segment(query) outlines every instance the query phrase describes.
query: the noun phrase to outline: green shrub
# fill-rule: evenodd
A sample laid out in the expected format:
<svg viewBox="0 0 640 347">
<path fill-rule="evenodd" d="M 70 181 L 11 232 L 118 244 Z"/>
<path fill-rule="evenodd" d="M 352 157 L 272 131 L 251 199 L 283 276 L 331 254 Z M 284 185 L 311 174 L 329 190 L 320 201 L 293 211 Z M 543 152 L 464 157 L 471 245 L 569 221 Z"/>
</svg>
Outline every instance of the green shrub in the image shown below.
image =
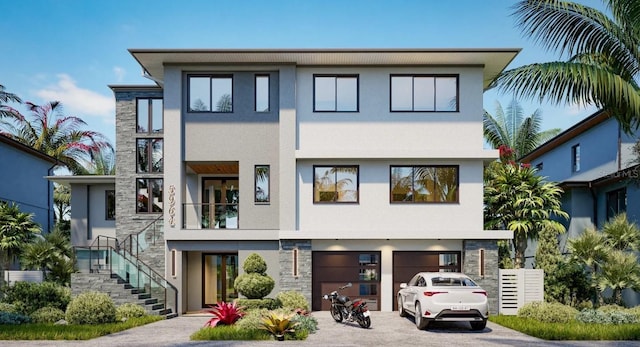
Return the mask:
<svg viewBox="0 0 640 347">
<path fill-rule="evenodd" d="M 311 316 L 312 315 L 296 314 L 291 320 L 297 323 L 296 333 L 302 329 L 308 333 L 314 333 L 317 331 L 318 323 L 315 317 Z"/>
<path fill-rule="evenodd" d="M 628 324 L 637 323 L 638 321 L 637 317 L 633 314 L 622 310 L 611 310 L 613 309 L 601 310 L 588 309 L 582 311 L 577 314 L 576 319 L 577 321 L 585 323 L 604 324 Z"/>
<path fill-rule="evenodd" d="M 18 325 L 28 323 L 32 322 L 31 321 L 31 320 L 28 316 L 17 313 L 0 312 L 0 325 Z"/>
<path fill-rule="evenodd" d="M 634 315 L 638 320 L 639 322 L 640 320 L 640 306 L 634 306 L 636 307 L 629 308 L 625 311 L 627 312 Z"/>
<path fill-rule="evenodd" d="M 566 323 L 574 320 L 578 312 L 576 309 L 569 306 L 557 303 L 537 302 L 532 302 L 526 304 L 518 310 L 518 317 L 534 319 L 541 322 L 554 323 Z"/>
<path fill-rule="evenodd" d="M 65 318 L 65 312 L 57 308 L 51 307 L 43 307 L 33 312 L 30 316 L 34 323 L 54 323 L 60 320 Z"/>
<path fill-rule="evenodd" d="M 105 293 L 94 292 L 90 291 L 81 294 L 70 302 L 66 311 L 66 320 L 71 324 L 94 324 L 111 323 L 116 321 L 116 308 L 111 298 Z"/>
<path fill-rule="evenodd" d="M 242 298 L 236 300 L 237 305 L 243 308 L 245 311 L 259 309 L 266 309 L 270 310 L 280 308 L 282 304 L 277 300 L 272 298 L 254 299 L 248 299 Z"/>
<path fill-rule="evenodd" d="M 234 288 L 241 294 L 250 299 L 261 299 L 268 295 L 273 289 L 275 285 L 275 281 L 270 276 L 266 274 L 267 267 L 266 263 L 262 257 L 256 253 L 253 253 L 247 257 L 243 264 L 244 273 L 238 276 L 234 282 Z"/>
<path fill-rule="evenodd" d="M 0 312 L 13 313 L 17 313 L 17 311 L 15 305 L 3 302 L 0 302 Z"/>
<path fill-rule="evenodd" d="M 268 314 L 269 310 L 264 308 L 255 309 L 247 310 L 245 315 L 239 320 L 235 324 L 238 328 L 251 330 L 260 329 L 263 318 Z"/>
<path fill-rule="evenodd" d="M 302 309 L 308 312 L 309 306 L 307 299 L 300 293 L 296 291 L 285 291 L 278 294 L 276 298 L 280 301 L 282 307 L 286 309 L 296 310 L 297 309 Z"/>
<path fill-rule="evenodd" d="M 609 305 L 604 305 L 597 308 L 598 311 L 605 312 L 620 311 L 624 311 L 625 309 L 625 307 L 613 304 L 607 304 Z"/>
<path fill-rule="evenodd" d="M 236 340 L 234 341 L 243 340 L 269 340 L 270 336 L 268 333 L 262 330 L 254 329 L 246 329 L 238 327 L 237 325 L 226 325 L 217 326 L 214 328 L 202 328 L 191 335 L 191 340 Z"/>
<path fill-rule="evenodd" d="M 20 281 L 10 286 L 5 286 L 2 290 L 4 294 L 3 302 L 14 304 L 17 311 L 25 315 L 29 315 L 40 308 L 49 306 L 57 308 L 61 310 L 65 310 L 71 299 L 71 292 L 69 288 L 52 282 L 34 283 Z"/>
<path fill-rule="evenodd" d="M 147 311 L 141 306 L 137 304 L 131 303 L 126 303 L 121 305 L 116 308 L 116 319 L 119 321 L 126 319 L 138 317 L 142 317 L 147 315 Z"/>
</svg>

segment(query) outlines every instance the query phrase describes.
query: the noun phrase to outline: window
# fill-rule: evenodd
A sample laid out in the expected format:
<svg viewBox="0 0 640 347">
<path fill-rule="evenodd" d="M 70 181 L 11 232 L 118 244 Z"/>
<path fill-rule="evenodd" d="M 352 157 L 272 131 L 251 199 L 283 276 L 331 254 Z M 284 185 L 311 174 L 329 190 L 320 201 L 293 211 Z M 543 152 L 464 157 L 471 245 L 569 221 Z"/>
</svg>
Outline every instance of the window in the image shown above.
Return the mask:
<svg viewBox="0 0 640 347">
<path fill-rule="evenodd" d="M 626 188 L 623 188 L 612 191 L 606 193 L 606 216 L 608 220 L 617 215 L 621 213 L 626 211 L 626 205 L 627 195 Z"/>
<path fill-rule="evenodd" d="M 163 138 L 146 138 L 144 139 L 137 139 L 137 173 L 159 173 L 163 172 Z"/>
<path fill-rule="evenodd" d="M 211 112 L 228 113 L 233 112 L 233 77 L 230 75 L 211 75 L 209 76 L 189 76 L 188 81 L 189 102 L 188 111 L 197 112 Z"/>
<path fill-rule="evenodd" d="M 314 112 L 358 112 L 358 75 L 340 75 L 336 76 L 326 75 L 314 75 Z"/>
<path fill-rule="evenodd" d="M 537 164 L 536 163 L 535 168 L 538 172 L 539 171 L 543 170 L 543 162 L 541 162 Z"/>
<path fill-rule="evenodd" d="M 390 104 L 392 112 L 454 112 L 458 111 L 458 76 L 410 75 L 391 75 L 390 79 L 391 89 L 391 99 Z"/>
<path fill-rule="evenodd" d="M 269 75 L 255 75 L 255 112 L 270 112 L 270 95 L 269 91 L 270 85 Z"/>
<path fill-rule="evenodd" d="M 390 197 L 391 203 L 451 203 L 458 202 L 458 166 L 391 166 L 390 180 L 391 184 Z"/>
<path fill-rule="evenodd" d="M 105 193 L 105 220 L 115 220 L 115 190 L 106 190 Z"/>
<path fill-rule="evenodd" d="M 163 180 L 155 178 L 137 178 L 137 204 L 136 213 L 159 213 L 163 211 Z"/>
<path fill-rule="evenodd" d="M 358 166 L 314 166 L 314 203 L 357 203 L 359 196 L 358 191 L 359 187 L 358 182 Z"/>
<path fill-rule="evenodd" d="M 579 172 L 580 170 L 580 146 L 579 144 L 572 146 L 572 171 L 575 172 Z"/>
<path fill-rule="evenodd" d="M 270 180 L 270 165 L 255 165 L 255 203 L 270 203 L 270 186 L 269 188 Z"/>
<path fill-rule="evenodd" d="M 137 114 L 137 133 L 158 133 L 163 131 L 163 100 L 158 98 L 151 99 L 147 98 L 139 98 L 137 101 L 137 106 L 136 110 Z"/>
</svg>

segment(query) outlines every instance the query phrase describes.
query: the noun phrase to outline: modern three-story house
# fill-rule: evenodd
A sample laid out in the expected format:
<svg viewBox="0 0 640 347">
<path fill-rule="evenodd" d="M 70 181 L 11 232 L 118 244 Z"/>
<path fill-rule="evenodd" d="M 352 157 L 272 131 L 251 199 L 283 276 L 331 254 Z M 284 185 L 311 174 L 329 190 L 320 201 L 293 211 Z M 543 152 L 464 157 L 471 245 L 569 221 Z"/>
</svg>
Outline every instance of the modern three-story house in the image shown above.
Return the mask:
<svg viewBox="0 0 640 347">
<path fill-rule="evenodd" d="M 311 301 L 313 310 L 327 309 L 320 296 L 350 281 L 354 286 L 344 294 L 365 298 L 373 310 L 393 311 L 398 287 L 419 271 L 464 271 L 488 290 L 494 313 L 497 308 L 497 240 L 512 238 L 511 232 L 483 229 L 483 166 L 498 157 L 498 151 L 483 149 L 482 95 L 492 78 L 506 67 L 520 50 L 512 49 L 242 49 L 235 50 L 133 49 L 129 50 L 153 84 L 149 86 L 111 86 L 116 98 L 117 173 L 115 179 L 115 236 L 121 240 L 144 231 L 145 235 L 139 242 L 157 244 L 138 256 L 176 287 L 179 313 L 198 311 L 219 300 L 230 301 L 239 296 L 232 283 L 243 270 L 243 262 L 251 253 L 259 253 L 268 264 L 267 273 L 277 281 L 271 296 L 286 290 L 299 290 Z"/>
</svg>

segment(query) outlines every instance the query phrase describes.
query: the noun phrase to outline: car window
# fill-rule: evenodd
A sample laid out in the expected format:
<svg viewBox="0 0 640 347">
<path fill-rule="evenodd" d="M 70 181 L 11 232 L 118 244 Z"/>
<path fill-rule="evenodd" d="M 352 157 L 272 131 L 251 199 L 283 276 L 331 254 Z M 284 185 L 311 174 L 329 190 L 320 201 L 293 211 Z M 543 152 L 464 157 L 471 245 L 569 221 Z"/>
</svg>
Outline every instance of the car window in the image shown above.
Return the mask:
<svg viewBox="0 0 640 347">
<path fill-rule="evenodd" d="M 435 286 L 462 286 L 463 282 L 461 278 L 445 277 L 439 276 L 441 277 L 435 277 L 431 278 L 431 283 Z"/>
<path fill-rule="evenodd" d="M 417 284 L 415 284 L 419 287 L 426 287 L 427 285 L 426 280 L 421 276 L 420 276 L 417 281 Z"/>
<path fill-rule="evenodd" d="M 417 275 L 416 275 L 408 282 L 408 286 L 415 286 L 419 276 Z"/>
<path fill-rule="evenodd" d="M 462 282 L 463 282 L 463 286 L 472 286 L 474 287 L 478 285 L 475 282 L 468 278 L 464 278 Z"/>
</svg>

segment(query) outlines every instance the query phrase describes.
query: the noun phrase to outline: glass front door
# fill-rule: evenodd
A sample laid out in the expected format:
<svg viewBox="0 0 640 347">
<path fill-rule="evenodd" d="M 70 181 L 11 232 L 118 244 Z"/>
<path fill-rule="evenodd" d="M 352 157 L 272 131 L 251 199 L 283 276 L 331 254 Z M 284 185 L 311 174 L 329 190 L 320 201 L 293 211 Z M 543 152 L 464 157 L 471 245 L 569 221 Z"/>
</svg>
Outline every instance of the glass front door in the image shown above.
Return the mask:
<svg viewBox="0 0 640 347">
<path fill-rule="evenodd" d="M 203 254 L 203 307 L 207 307 L 221 301 L 230 302 L 239 297 L 234 287 L 234 282 L 238 274 L 238 254 Z"/>
</svg>

